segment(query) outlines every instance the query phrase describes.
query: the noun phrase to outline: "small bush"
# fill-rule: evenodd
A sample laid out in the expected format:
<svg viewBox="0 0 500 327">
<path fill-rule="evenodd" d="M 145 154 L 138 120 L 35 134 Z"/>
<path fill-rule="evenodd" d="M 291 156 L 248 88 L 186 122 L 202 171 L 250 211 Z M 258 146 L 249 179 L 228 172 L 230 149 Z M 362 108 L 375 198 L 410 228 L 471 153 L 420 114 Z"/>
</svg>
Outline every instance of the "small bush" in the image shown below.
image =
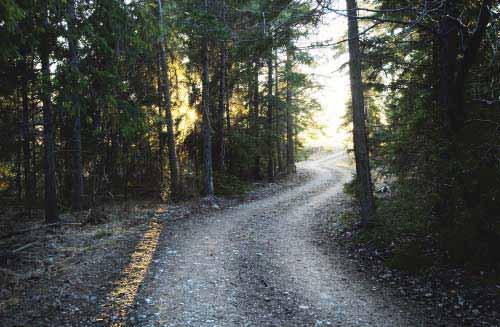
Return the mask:
<svg viewBox="0 0 500 327">
<path fill-rule="evenodd" d="M 221 196 L 243 195 L 250 191 L 250 187 L 249 183 L 243 181 L 236 177 L 236 176 L 225 174 L 216 173 L 214 180 L 215 184 L 214 186 L 216 195 Z"/>
</svg>

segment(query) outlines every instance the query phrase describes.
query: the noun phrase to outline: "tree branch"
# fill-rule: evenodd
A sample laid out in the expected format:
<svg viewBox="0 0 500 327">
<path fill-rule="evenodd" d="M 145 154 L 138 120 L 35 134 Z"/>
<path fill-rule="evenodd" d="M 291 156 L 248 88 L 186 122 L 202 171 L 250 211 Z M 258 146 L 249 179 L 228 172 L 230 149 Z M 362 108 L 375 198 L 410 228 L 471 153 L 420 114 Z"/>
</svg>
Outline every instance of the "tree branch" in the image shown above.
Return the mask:
<svg viewBox="0 0 500 327">
<path fill-rule="evenodd" d="M 473 33 L 466 46 L 462 60 L 460 62 L 459 69 L 458 73 L 456 77 L 456 81 L 457 85 L 464 82 L 466 77 L 468 74 L 472 65 L 474 62 L 485 34 L 487 26 L 491 18 L 491 16 L 489 8 L 494 0 L 484 0 L 481 7 L 476 28 Z"/>
</svg>

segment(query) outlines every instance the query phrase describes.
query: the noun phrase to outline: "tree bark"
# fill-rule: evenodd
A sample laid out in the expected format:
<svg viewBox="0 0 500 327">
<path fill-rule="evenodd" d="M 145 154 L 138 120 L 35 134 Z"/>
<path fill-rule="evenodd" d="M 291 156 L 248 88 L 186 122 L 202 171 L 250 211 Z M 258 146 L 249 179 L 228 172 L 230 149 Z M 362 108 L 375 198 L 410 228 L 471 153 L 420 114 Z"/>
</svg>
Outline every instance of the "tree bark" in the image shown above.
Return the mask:
<svg viewBox="0 0 500 327">
<path fill-rule="evenodd" d="M 38 175 L 39 168 L 38 164 L 39 162 L 37 156 L 36 145 L 36 141 L 37 137 L 32 127 L 31 126 L 30 133 L 31 153 L 31 158 L 32 168 L 31 166 L 32 176 L 31 180 L 32 184 L 32 195 L 35 202 L 38 197 L 37 191 Z M 29 105 L 31 109 L 30 112 L 30 118 L 31 122 L 34 122 L 37 115 L 37 104 L 32 98 Z M 30 71 L 33 72 L 34 70 L 34 61 L 31 57 L 30 64 Z"/>
<path fill-rule="evenodd" d="M 41 42 L 40 55 L 42 70 L 41 69 L 43 82 L 41 95 L 43 106 L 44 136 L 44 164 L 45 186 L 45 219 L 47 223 L 54 223 L 58 221 L 57 195 L 56 190 L 56 168 L 55 153 L 54 130 L 52 114 L 52 102 L 51 104 L 52 88 L 50 74 L 49 52 L 50 54 L 49 44 L 50 42 L 48 32 L 48 6 L 45 2 L 42 25 L 44 26 L 46 31 Z"/>
<path fill-rule="evenodd" d="M 226 124 L 226 130 L 229 131 L 231 130 L 231 125 L 230 106 L 230 102 L 229 104 L 231 97 L 231 90 L 226 90 L 225 112 Z M 226 70 L 226 75 L 228 74 Z M 229 160 L 229 159 L 230 158 L 226 159 Z M 227 67 L 227 62 L 226 65 Z"/>
<path fill-rule="evenodd" d="M 158 160 L 160 179 L 160 193 L 162 193 L 165 186 L 164 181 L 164 166 L 165 144 L 165 140 L 163 130 L 164 123 L 163 118 L 163 109 L 162 111 L 163 103 L 163 95 L 161 77 L 162 72 L 161 65 L 161 56 L 162 55 L 158 54 L 157 59 L 157 72 L 158 76 L 157 83 L 158 108 L 158 114 L 159 118 L 158 125 L 158 143 L 159 147 L 158 152 Z"/>
<path fill-rule="evenodd" d="M 267 60 L 268 75 L 267 88 L 267 132 L 266 130 L 267 138 L 267 152 L 268 166 L 267 170 L 268 178 L 269 182 L 274 182 L 275 178 L 274 155 L 274 143 L 273 108 L 273 72 L 272 49 Z"/>
<path fill-rule="evenodd" d="M 293 51 L 290 45 L 287 49 L 286 74 L 286 123 L 287 145 L 286 151 L 287 161 L 287 174 L 296 173 L 295 158 L 294 128 L 294 123 L 292 109 L 293 102 L 292 79 L 292 72 L 293 66 L 292 62 L 293 58 Z"/>
<path fill-rule="evenodd" d="M 174 199 L 178 197 L 179 187 L 178 165 L 175 144 L 175 137 L 174 130 L 171 107 L 170 85 L 166 51 L 166 39 L 163 30 L 163 19 L 162 0 L 158 0 L 158 15 L 161 33 L 160 44 L 160 64 L 162 73 L 161 76 L 162 89 L 164 102 L 164 107 L 167 130 L 167 141 L 169 162 L 170 174 L 170 188 L 171 194 Z"/>
<path fill-rule="evenodd" d="M 458 123 L 456 115 L 457 105 L 457 99 L 454 93 L 455 86 L 454 79 L 458 64 L 459 42 L 459 31 L 455 21 L 452 19 L 455 4 L 448 1 L 444 3 L 443 11 L 449 14 L 443 15 L 439 23 L 438 33 L 439 37 L 439 99 L 438 99 L 440 107 L 444 112 L 447 133 L 450 133 Z"/>
<path fill-rule="evenodd" d="M 30 106 L 28 94 L 28 85 L 29 73 L 28 66 L 25 56 L 22 62 L 22 80 L 21 84 L 22 100 L 22 140 L 23 160 L 24 194 L 25 207 L 28 212 L 29 217 L 31 217 L 31 210 L 33 206 L 35 197 L 34 196 L 35 189 L 33 183 L 33 178 L 31 166 L 32 160 L 30 143 L 31 139 L 30 114 Z"/>
<path fill-rule="evenodd" d="M 438 94 L 437 99 L 444 123 L 443 137 L 447 142 L 441 154 L 441 159 L 445 162 L 457 160 L 461 157 L 464 136 L 463 131 L 467 117 L 465 109 L 465 94 L 466 80 L 471 68 L 474 63 L 485 35 L 487 26 L 492 17 L 489 9 L 494 0 L 483 0 L 481 3 L 475 29 L 465 41 L 460 30 L 465 27 L 459 26 L 455 18 L 460 15 L 460 9 L 454 0 L 443 1 L 441 8 L 435 57 L 438 61 L 436 65 L 439 75 Z M 468 177 L 466 172 L 461 169 L 457 170 L 453 165 L 448 165 L 441 170 L 438 179 L 438 188 L 439 200 L 434 209 L 436 215 L 440 217 L 443 225 L 451 224 L 454 216 L 453 209 L 455 200 L 449 196 L 452 187 L 461 190 L 464 204 L 470 209 L 477 205 L 477 193 L 467 186 Z"/>
<path fill-rule="evenodd" d="M 353 113 L 353 132 L 357 180 L 362 220 L 364 225 L 370 224 L 374 220 L 375 208 L 373 196 L 367 137 L 365 122 L 364 99 L 361 69 L 361 56 L 359 42 L 359 34 L 357 17 L 357 5 L 356 0 L 346 0 L 348 13 L 348 37 L 350 61 L 349 62 L 352 99 Z"/>
<path fill-rule="evenodd" d="M 261 169 L 260 142 L 260 127 L 259 118 L 260 114 L 259 111 L 260 105 L 259 82 L 259 78 L 260 64 L 258 59 L 256 59 L 254 65 L 252 73 L 251 92 L 252 96 L 251 103 L 251 109 L 252 111 L 250 119 L 251 125 L 250 127 L 254 138 L 255 145 L 255 157 L 253 171 L 253 176 L 256 180 L 260 180 L 262 178 L 261 173 Z"/>
<path fill-rule="evenodd" d="M 22 173 L 22 147 L 15 147 L 17 148 L 15 158 L 14 172 L 15 174 L 15 186 L 17 201 L 20 202 L 22 201 L 23 193 L 22 178 L 23 180 Z M 21 143 L 22 139 L 16 137 L 16 143 Z"/>
<path fill-rule="evenodd" d="M 76 12 L 74 0 L 68 0 L 67 10 L 68 24 L 68 31 L 69 59 L 71 86 L 70 84 L 71 93 L 72 111 L 70 116 L 73 118 L 73 122 L 71 140 L 72 174 L 72 209 L 78 211 L 83 209 L 83 196 L 84 188 L 82 155 L 81 132 L 81 108 L 79 96 L 77 93 L 79 86 L 79 71 L 78 38 L 76 28 Z"/>
<path fill-rule="evenodd" d="M 451 134 L 457 134 L 461 131 L 466 119 L 466 113 L 464 109 L 464 101 L 466 79 L 477 56 L 481 43 L 484 38 L 486 32 L 486 28 L 491 18 L 490 10 L 493 0 L 483 0 L 480 7 L 475 29 L 465 44 L 461 46 L 461 37 L 459 27 L 455 19 L 460 14 L 456 1 L 448 0 L 443 3 L 443 11 L 438 30 L 439 44 L 440 82 L 439 102 L 440 106 L 446 113 L 448 120 L 448 127 Z"/>
<path fill-rule="evenodd" d="M 282 107 L 278 104 L 280 104 L 279 99 L 279 72 L 278 55 L 278 51 L 279 50 L 275 49 L 274 64 L 274 69 L 275 81 L 274 85 L 275 89 L 275 97 L 277 105 L 275 105 L 276 116 L 275 118 L 276 140 L 276 152 L 278 172 L 283 172 L 284 168 L 282 154 L 282 121 L 281 123 L 282 115 Z"/>
<path fill-rule="evenodd" d="M 220 54 L 219 91 L 219 96 L 217 116 L 217 150 L 216 148 L 217 156 L 217 169 L 221 172 L 225 170 L 225 159 L 224 128 L 224 114 L 226 107 L 226 80 L 227 58 L 227 46 L 226 41 L 222 41 L 221 44 Z M 225 6 L 223 1 L 224 8 L 222 9 L 223 13 L 222 14 L 223 20 L 225 23 Z"/>
<path fill-rule="evenodd" d="M 209 72 L 208 43 L 208 34 L 203 35 L 201 54 L 202 58 L 202 118 L 203 150 L 204 174 L 204 191 L 205 195 L 210 197 L 214 195 L 213 175 L 212 152 L 212 133 L 210 119 L 210 115 Z M 205 11 L 208 12 L 208 0 L 205 0 Z"/>
</svg>

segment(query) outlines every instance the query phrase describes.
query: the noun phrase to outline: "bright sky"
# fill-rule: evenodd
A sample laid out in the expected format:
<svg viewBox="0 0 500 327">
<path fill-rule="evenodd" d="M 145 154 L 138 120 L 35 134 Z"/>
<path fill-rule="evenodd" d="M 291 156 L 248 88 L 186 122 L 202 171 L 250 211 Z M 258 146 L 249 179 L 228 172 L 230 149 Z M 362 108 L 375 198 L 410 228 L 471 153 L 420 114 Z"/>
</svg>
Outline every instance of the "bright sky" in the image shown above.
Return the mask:
<svg viewBox="0 0 500 327">
<path fill-rule="evenodd" d="M 339 71 L 340 67 L 347 62 L 348 58 L 347 54 L 340 56 L 336 55 L 332 48 L 327 47 L 325 48 L 318 48 L 310 51 L 316 60 L 316 65 L 312 67 L 302 67 L 303 71 L 312 74 L 314 81 L 323 87 L 321 89 L 313 93 L 313 97 L 321 104 L 323 109 L 315 115 L 315 119 L 319 125 L 325 126 L 322 131 L 308 131 L 307 135 L 302 135 L 305 137 L 307 145 L 314 146 L 343 147 L 348 135 L 347 131 L 341 129 L 342 119 L 345 113 L 345 105 L 347 100 L 350 95 L 349 90 L 349 81 L 348 70 Z M 310 37 L 306 40 L 302 40 L 299 45 L 300 46 L 322 41 L 332 40 L 333 42 L 341 40 L 345 38 L 347 33 L 347 20 L 334 14 L 329 14 L 323 18 L 323 22 L 318 28 L 314 37 Z"/>
</svg>

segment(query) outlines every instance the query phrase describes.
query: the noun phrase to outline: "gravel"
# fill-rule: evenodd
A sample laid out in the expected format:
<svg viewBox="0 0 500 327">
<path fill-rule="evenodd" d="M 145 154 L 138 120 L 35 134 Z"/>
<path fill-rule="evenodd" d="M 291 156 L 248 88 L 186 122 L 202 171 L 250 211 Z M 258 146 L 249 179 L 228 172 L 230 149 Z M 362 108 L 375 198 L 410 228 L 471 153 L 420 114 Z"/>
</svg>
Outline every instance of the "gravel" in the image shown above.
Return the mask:
<svg viewBox="0 0 500 327">
<path fill-rule="evenodd" d="M 149 274 L 140 290 L 135 310 L 129 316 L 129 325 L 136 326 L 432 326 L 439 325 L 423 314 L 418 305 L 396 296 L 382 286 L 372 283 L 359 273 L 354 264 L 333 248 L 319 247 L 313 227 L 323 210 L 343 210 L 341 203 L 343 184 L 348 181 L 352 173 L 345 154 L 338 153 L 299 165 L 300 174 L 310 176 L 308 180 L 292 188 L 270 194 L 264 198 L 220 210 L 216 210 L 170 221 L 168 215 L 164 215 L 165 228 Z"/>
</svg>

